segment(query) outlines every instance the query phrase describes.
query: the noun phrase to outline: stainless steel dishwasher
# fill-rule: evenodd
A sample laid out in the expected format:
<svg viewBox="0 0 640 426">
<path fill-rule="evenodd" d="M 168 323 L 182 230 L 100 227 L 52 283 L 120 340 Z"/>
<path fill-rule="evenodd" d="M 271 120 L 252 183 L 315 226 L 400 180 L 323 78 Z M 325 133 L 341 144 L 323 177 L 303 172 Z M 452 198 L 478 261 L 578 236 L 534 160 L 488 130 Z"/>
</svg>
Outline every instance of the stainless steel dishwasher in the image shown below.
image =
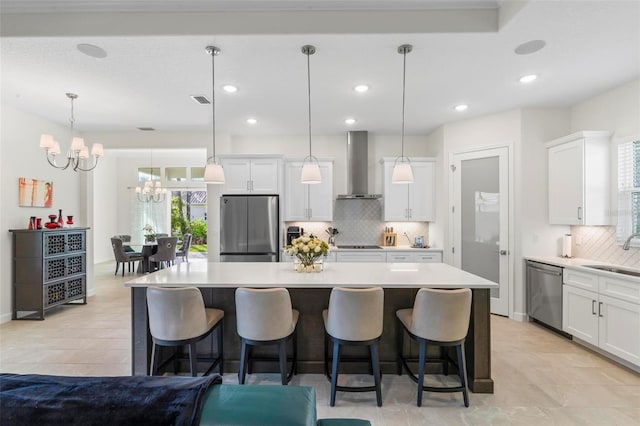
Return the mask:
<svg viewBox="0 0 640 426">
<path fill-rule="evenodd" d="M 562 332 L 562 280 L 563 268 L 533 261 L 527 261 L 526 273 L 527 291 L 527 301 L 529 317 L 556 329 Z"/>
</svg>

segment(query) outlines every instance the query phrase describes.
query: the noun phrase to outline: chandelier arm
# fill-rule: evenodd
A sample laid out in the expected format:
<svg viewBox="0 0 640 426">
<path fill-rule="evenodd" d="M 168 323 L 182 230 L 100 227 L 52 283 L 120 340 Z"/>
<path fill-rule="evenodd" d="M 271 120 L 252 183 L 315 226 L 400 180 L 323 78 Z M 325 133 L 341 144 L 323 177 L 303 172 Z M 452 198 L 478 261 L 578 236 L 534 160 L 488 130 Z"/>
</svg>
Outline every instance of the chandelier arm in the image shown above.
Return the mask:
<svg viewBox="0 0 640 426">
<path fill-rule="evenodd" d="M 67 161 L 66 165 L 62 166 L 58 166 L 55 162 L 55 155 L 54 157 L 54 161 L 52 162 L 49 154 L 47 150 L 46 156 L 48 163 L 56 169 L 65 170 L 70 166 L 71 162 L 71 158 L 67 158 Z"/>
<path fill-rule="evenodd" d="M 95 160 L 95 161 L 92 167 L 88 168 L 83 168 L 78 165 L 80 165 L 80 161 L 78 158 L 77 161 L 75 163 L 75 167 L 72 169 L 75 171 L 79 171 L 77 170 L 88 172 L 86 171 L 91 171 L 96 168 L 98 164 L 99 158 L 98 156 L 94 156 Z"/>
</svg>

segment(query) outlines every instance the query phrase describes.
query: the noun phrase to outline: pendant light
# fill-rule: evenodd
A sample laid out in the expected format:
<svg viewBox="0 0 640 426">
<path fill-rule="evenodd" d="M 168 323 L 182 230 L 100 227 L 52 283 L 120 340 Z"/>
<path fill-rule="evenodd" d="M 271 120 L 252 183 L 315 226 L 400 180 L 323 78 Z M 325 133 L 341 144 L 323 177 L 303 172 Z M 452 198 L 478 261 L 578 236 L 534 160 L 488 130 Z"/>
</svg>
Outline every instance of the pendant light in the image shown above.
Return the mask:
<svg viewBox="0 0 640 426">
<path fill-rule="evenodd" d="M 99 143 L 93 144 L 91 154 L 94 158 L 92 164 L 88 164 L 88 160 L 90 155 L 88 147 L 84 143 L 84 139 L 79 137 L 74 137 L 74 125 L 75 121 L 74 112 L 74 100 L 78 98 L 78 95 L 73 93 L 66 93 L 66 97 L 70 99 L 71 105 L 70 125 L 71 137 L 71 144 L 67 154 L 67 162 L 63 165 L 58 165 L 55 157 L 61 153 L 60 144 L 54 140 L 53 136 L 48 134 L 42 134 L 40 140 L 40 147 L 45 150 L 48 163 L 52 166 L 58 169 L 64 170 L 70 167 L 74 171 L 90 171 L 96 168 L 99 158 L 104 155 L 103 145 Z M 82 162 L 89 167 L 81 167 Z"/>
<path fill-rule="evenodd" d="M 312 155 L 311 142 L 311 106 L 310 59 L 310 55 L 313 55 L 316 51 L 314 46 L 310 45 L 306 45 L 301 48 L 302 53 L 306 55 L 307 59 L 307 69 L 308 91 L 308 120 L 309 142 L 309 155 L 303 160 L 303 164 L 301 176 L 301 183 L 306 184 L 318 184 L 322 182 L 319 164 L 317 158 Z"/>
<path fill-rule="evenodd" d="M 403 54 L 403 73 L 402 96 L 402 120 L 401 143 L 401 156 L 396 158 L 393 169 L 392 176 L 392 183 L 397 184 L 407 184 L 413 182 L 413 174 L 409 158 L 404 156 L 404 144 L 405 122 L 405 97 L 406 75 L 406 55 L 412 51 L 412 45 L 405 44 L 398 47 L 398 53 Z"/>
<path fill-rule="evenodd" d="M 216 161 L 215 146 L 215 140 L 216 136 L 215 127 L 215 57 L 221 53 L 220 49 L 214 46 L 206 46 L 206 52 L 212 57 L 212 97 L 211 101 L 212 109 L 212 156 L 207 159 L 204 175 L 204 181 L 208 184 L 224 184 L 225 180 L 224 171 L 221 165 Z"/>
</svg>

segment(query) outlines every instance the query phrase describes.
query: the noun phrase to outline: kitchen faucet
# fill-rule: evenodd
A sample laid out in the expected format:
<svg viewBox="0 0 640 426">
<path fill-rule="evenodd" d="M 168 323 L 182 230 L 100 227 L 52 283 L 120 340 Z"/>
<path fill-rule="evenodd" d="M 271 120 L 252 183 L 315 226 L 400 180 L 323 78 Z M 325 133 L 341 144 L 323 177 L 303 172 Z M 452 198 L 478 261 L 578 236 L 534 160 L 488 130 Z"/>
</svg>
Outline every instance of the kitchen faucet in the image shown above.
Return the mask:
<svg viewBox="0 0 640 426">
<path fill-rule="evenodd" d="M 634 233 L 629 236 L 625 242 L 622 248 L 625 250 L 629 250 L 630 246 L 630 243 L 633 238 L 640 237 L 640 232 L 636 233 Z"/>
</svg>

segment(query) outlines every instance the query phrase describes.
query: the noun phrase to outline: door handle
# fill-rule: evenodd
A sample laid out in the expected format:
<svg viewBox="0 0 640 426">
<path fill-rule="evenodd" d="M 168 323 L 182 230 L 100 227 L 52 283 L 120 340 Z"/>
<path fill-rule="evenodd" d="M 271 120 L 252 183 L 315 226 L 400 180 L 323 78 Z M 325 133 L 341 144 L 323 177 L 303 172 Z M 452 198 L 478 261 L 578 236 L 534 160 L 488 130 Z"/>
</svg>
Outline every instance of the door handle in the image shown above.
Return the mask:
<svg viewBox="0 0 640 426">
<path fill-rule="evenodd" d="M 599 317 L 603 317 L 602 312 L 602 308 L 603 302 L 599 302 L 598 305 L 598 315 Z"/>
<path fill-rule="evenodd" d="M 592 300 L 592 314 L 595 315 L 596 315 L 596 310 L 595 312 L 596 307 L 595 309 L 596 301 L 594 300 Z"/>
<path fill-rule="evenodd" d="M 578 207 L 577 210 L 577 216 L 578 220 L 582 220 L 582 207 Z"/>
<path fill-rule="evenodd" d="M 499 253 L 500 255 L 505 256 L 509 254 L 509 251 L 507 250 L 500 250 Z"/>
</svg>

